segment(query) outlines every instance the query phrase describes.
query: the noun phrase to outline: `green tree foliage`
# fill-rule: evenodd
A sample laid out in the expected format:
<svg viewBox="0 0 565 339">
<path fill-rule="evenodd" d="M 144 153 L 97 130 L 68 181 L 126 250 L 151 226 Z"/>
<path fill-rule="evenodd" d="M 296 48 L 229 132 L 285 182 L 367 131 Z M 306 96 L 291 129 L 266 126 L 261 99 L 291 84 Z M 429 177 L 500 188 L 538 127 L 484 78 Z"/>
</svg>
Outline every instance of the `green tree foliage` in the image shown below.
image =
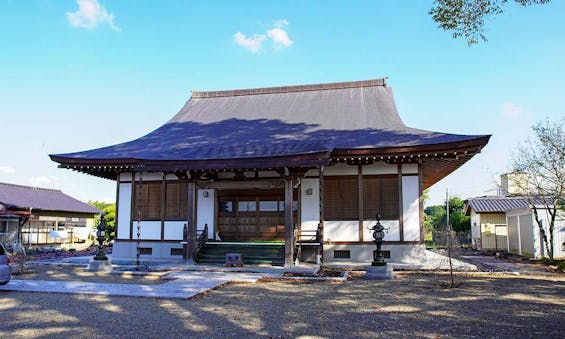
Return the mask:
<svg viewBox="0 0 565 339">
<path fill-rule="evenodd" d="M 88 201 L 88 204 L 97 208 L 104 214 L 104 220 L 106 224 L 108 231 L 106 237 L 108 241 L 115 239 L 115 227 L 116 207 L 115 203 L 108 203 L 97 201 Z M 99 219 L 97 219 L 95 223 L 96 227 L 98 225 Z"/>
<path fill-rule="evenodd" d="M 471 227 L 470 222 L 470 217 L 464 215 L 464 202 L 459 197 L 455 196 L 449 199 L 450 221 L 452 230 L 457 232 L 470 231 Z M 425 209 L 425 214 L 424 221 L 426 229 L 430 228 L 436 230 L 445 229 L 446 223 L 446 210 L 445 205 L 433 205 L 435 206 L 430 206 Z"/>
<path fill-rule="evenodd" d="M 429 12 L 435 22 L 439 23 L 439 27 L 446 31 L 452 32 L 453 38 L 463 38 L 467 41 L 468 45 L 472 45 L 482 41 L 487 41 L 484 31 L 485 21 L 489 17 L 502 14 L 504 8 L 511 0 L 435 0 L 433 6 Z M 539 5 L 547 4 L 551 0 L 514 0 L 512 1 L 522 6 Z"/>
</svg>

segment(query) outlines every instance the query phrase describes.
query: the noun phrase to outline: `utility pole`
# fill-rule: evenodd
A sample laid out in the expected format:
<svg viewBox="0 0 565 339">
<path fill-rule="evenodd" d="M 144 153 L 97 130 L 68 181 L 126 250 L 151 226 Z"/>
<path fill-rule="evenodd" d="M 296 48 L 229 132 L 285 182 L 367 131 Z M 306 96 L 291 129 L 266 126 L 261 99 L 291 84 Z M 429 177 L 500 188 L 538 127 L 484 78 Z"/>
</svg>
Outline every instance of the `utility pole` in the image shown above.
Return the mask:
<svg viewBox="0 0 565 339">
<path fill-rule="evenodd" d="M 448 255 L 450 270 L 450 275 L 451 281 L 450 288 L 454 288 L 455 287 L 454 282 L 453 270 L 452 259 L 452 241 L 451 236 L 452 234 L 450 222 L 449 198 L 448 190 L 447 188 L 446 191 L 446 222 L 448 241 L 447 246 L 448 244 Z"/>
</svg>

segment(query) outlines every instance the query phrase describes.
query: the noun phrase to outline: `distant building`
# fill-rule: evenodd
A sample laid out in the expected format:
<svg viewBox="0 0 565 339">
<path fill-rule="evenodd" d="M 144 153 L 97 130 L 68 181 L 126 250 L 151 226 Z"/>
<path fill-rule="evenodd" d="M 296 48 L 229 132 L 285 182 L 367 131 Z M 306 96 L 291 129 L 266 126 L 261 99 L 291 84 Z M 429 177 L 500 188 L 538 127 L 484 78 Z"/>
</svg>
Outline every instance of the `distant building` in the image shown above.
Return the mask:
<svg viewBox="0 0 565 339">
<path fill-rule="evenodd" d="M 507 173 L 500 176 L 500 193 L 499 195 L 504 197 L 509 196 L 516 196 L 524 193 L 524 188 L 528 188 L 528 175 L 520 173 Z"/>
<path fill-rule="evenodd" d="M 33 187 L 4 183 L 0 183 L 0 241 L 7 244 L 14 242 L 20 242 L 25 245 L 51 244 L 60 243 L 66 241 L 84 240 L 94 225 L 94 217 L 101 212 L 93 207 L 69 196 L 58 190 Z"/>
<path fill-rule="evenodd" d="M 471 217 L 471 223 L 472 243 L 474 248 L 479 249 L 503 250 L 533 258 L 541 258 L 547 255 L 543 241 L 540 236 L 539 228 L 534 218 L 533 212 L 526 198 L 517 196 L 494 196 L 492 197 L 483 197 L 471 198 L 465 201 L 465 213 Z M 565 214 L 559 211 L 555 222 L 554 231 L 554 258 L 565 257 L 565 251 L 562 246 L 565 241 Z M 548 215 L 540 202 L 537 206 L 539 213 L 547 232 Z"/>
</svg>

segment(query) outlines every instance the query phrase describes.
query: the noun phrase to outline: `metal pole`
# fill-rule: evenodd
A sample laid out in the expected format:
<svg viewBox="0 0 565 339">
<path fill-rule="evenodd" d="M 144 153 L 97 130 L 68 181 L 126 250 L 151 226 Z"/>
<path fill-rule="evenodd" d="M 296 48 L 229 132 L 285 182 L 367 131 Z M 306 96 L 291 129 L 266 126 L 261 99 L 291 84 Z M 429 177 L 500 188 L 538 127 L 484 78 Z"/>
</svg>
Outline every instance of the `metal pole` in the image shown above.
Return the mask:
<svg viewBox="0 0 565 339">
<path fill-rule="evenodd" d="M 453 268 L 452 261 L 452 251 L 451 246 L 452 248 L 451 235 L 450 215 L 449 206 L 449 198 L 448 189 L 446 189 L 446 217 L 448 236 L 448 255 L 450 270 L 451 283 L 450 287 L 453 288 L 454 286 Z"/>
</svg>

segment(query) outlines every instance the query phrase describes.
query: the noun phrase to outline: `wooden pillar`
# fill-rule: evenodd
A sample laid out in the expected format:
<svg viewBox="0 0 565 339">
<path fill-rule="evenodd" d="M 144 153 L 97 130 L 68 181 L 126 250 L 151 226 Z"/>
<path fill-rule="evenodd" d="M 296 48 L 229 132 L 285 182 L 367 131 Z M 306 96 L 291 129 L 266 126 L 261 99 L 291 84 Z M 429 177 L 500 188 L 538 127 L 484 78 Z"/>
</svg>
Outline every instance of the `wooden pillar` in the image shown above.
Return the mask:
<svg viewBox="0 0 565 339">
<path fill-rule="evenodd" d="M 192 179 L 188 181 L 188 192 L 187 209 L 188 207 L 187 216 L 187 233 L 185 241 L 187 242 L 187 252 L 185 260 L 188 264 L 194 264 L 194 253 L 196 246 L 196 186 L 196 182 Z"/>
<path fill-rule="evenodd" d="M 323 164 L 319 169 L 319 221 L 321 236 L 321 240 L 319 248 L 319 260 L 317 260 L 317 264 L 322 265 L 324 252 L 323 248 L 324 238 L 324 176 L 323 174 L 324 168 Z"/>
<path fill-rule="evenodd" d="M 402 169 L 402 165 L 399 163 L 397 166 L 398 178 L 399 200 L 399 239 L 402 243 L 404 240 L 404 213 L 403 200 Z"/>
<path fill-rule="evenodd" d="M 293 193 L 292 178 L 290 172 L 285 178 L 285 184 L 284 188 L 285 198 L 285 260 L 285 267 L 291 267 L 294 263 L 293 257 L 294 251 L 294 240 L 293 217 L 292 207 L 293 199 Z"/>
<path fill-rule="evenodd" d="M 363 242 L 364 224 L 364 197 L 363 184 L 362 165 L 358 165 L 358 205 L 359 203 L 358 210 L 359 223 L 358 227 L 359 237 L 359 242 Z"/>
</svg>

